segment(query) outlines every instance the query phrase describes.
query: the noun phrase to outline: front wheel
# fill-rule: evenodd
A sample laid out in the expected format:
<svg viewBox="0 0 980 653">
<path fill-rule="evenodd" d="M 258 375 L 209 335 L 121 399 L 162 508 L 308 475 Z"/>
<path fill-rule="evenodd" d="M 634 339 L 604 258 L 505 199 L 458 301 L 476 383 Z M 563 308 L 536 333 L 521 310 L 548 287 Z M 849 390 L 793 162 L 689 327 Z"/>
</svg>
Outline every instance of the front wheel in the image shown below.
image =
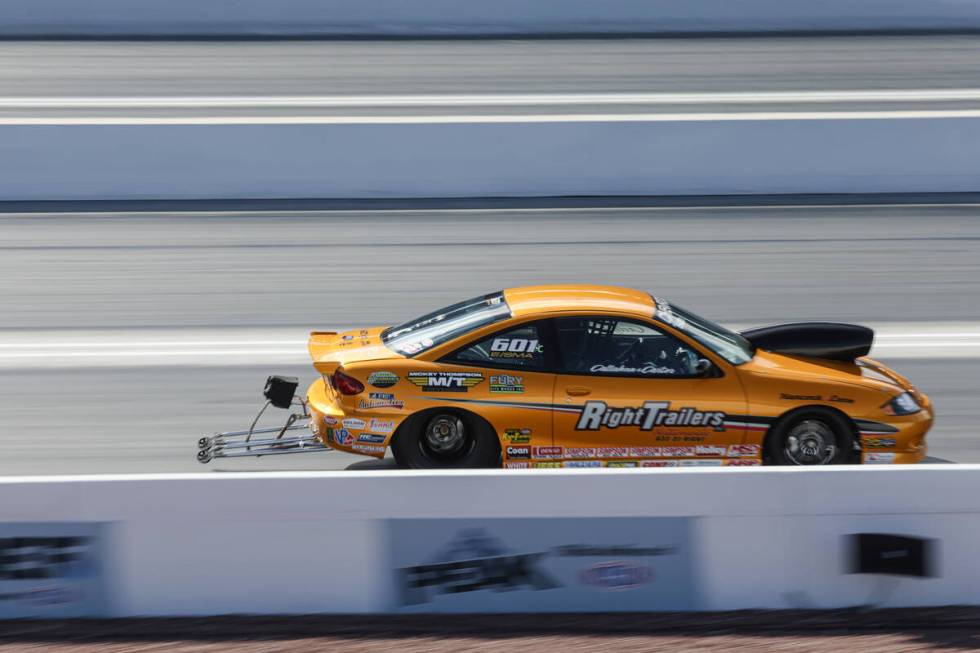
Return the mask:
<svg viewBox="0 0 980 653">
<path fill-rule="evenodd" d="M 433 411 L 416 416 L 400 431 L 392 444 L 393 456 L 400 466 L 416 469 L 500 467 L 500 448 L 496 435 L 486 423 L 472 415 L 459 411 Z"/>
<path fill-rule="evenodd" d="M 767 453 L 770 464 L 808 466 L 845 464 L 851 461 L 854 444 L 853 430 L 847 419 L 832 410 L 820 408 L 811 408 L 797 411 L 774 426 L 767 442 Z"/>
</svg>

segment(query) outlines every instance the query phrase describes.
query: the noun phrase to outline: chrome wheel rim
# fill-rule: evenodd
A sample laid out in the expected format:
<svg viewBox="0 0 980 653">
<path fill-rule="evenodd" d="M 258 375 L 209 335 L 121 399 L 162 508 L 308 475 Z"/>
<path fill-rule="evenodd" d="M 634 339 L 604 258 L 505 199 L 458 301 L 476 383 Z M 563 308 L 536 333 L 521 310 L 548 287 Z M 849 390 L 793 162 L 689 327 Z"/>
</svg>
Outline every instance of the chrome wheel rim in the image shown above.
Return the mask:
<svg viewBox="0 0 980 653">
<path fill-rule="evenodd" d="M 466 442 L 467 436 L 464 423 L 458 416 L 447 414 L 435 415 L 428 423 L 424 433 L 424 444 L 432 453 L 442 456 L 451 455 L 461 450 Z"/>
<path fill-rule="evenodd" d="M 784 450 L 786 459 L 794 465 L 825 465 L 835 458 L 838 449 L 835 435 L 833 429 L 824 422 L 817 420 L 804 420 L 793 427 L 787 435 Z"/>
</svg>

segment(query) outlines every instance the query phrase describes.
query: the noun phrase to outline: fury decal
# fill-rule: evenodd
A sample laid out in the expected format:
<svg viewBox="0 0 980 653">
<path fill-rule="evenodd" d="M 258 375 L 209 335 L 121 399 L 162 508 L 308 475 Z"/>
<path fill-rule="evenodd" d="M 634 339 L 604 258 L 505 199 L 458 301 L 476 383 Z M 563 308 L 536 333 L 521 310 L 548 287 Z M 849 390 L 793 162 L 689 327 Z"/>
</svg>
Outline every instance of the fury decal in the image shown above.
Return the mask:
<svg viewBox="0 0 980 653">
<path fill-rule="evenodd" d="M 524 392 L 523 377 L 511 375 L 492 375 L 490 379 L 489 389 L 491 393 L 508 394 L 519 394 Z"/>
<path fill-rule="evenodd" d="M 646 432 L 660 426 L 683 427 L 710 427 L 720 431 L 724 431 L 725 413 L 717 411 L 706 412 L 687 407 L 676 410 L 670 410 L 670 402 L 662 401 L 648 401 L 638 408 L 610 408 L 604 401 L 587 401 L 583 408 L 575 429 L 597 431 L 603 427 L 613 429 L 623 426 L 634 426 Z"/>
</svg>

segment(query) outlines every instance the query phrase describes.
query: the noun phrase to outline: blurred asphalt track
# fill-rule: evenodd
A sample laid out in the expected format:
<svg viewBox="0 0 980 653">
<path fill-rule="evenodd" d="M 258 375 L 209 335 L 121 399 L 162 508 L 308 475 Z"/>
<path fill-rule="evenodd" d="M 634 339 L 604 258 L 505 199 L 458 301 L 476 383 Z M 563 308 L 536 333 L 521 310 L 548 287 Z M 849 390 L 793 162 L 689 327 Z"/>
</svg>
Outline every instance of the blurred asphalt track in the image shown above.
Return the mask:
<svg viewBox="0 0 980 653">
<path fill-rule="evenodd" d="M 299 117 L 536 114 L 621 114 L 780 111 L 974 111 L 980 108 L 980 35 L 759 38 L 554 40 L 342 41 L 0 42 L 0 121 L 109 118 L 122 119 L 253 118 L 272 121 Z"/>
<path fill-rule="evenodd" d="M 513 285 L 549 282 L 610 283 L 649 289 L 720 322 L 745 326 L 792 320 L 822 319 L 866 322 L 883 329 L 881 356 L 934 397 L 939 419 L 930 439 L 932 456 L 958 462 L 980 462 L 980 441 L 975 426 L 980 418 L 980 205 L 935 205 L 714 207 L 502 208 L 317 211 L 0 214 L 0 473 L 7 474 L 357 468 L 376 466 L 371 460 L 333 453 L 198 465 L 193 458 L 195 440 L 205 432 L 245 427 L 260 404 L 261 384 L 269 372 L 313 378 L 302 347 L 309 328 L 391 323 L 467 297 Z"/>
</svg>

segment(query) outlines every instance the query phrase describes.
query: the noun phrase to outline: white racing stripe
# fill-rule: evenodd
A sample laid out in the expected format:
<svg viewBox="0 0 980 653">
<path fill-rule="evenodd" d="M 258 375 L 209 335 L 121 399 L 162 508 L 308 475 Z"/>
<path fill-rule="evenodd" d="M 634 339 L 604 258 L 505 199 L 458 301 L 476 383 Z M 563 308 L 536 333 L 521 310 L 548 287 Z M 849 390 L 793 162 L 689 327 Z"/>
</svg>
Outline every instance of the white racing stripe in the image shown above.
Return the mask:
<svg viewBox="0 0 980 653">
<path fill-rule="evenodd" d="M 302 328 L 277 328 L 273 329 L 232 329 L 221 331 L 212 329 L 144 331 L 61 331 L 45 333 L 34 331 L 0 331 L 0 369 L 184 366 L 306 365 L 309 360 L 306 350 L 306 330 Z M 920 323 L 916 324 L 868 324 L 877 330 L 872 355 L 887 360 L 924 358 L 963 359 L 980 358 L 980 324 L 956 323 Z"/>
<path fill-rule="evenodd" d="M 980 100 L 980 89 L 961 89 L 843 90 L 808 91 L 653 93 L 503 94 L 314 96 L 230 96 L 14 97 L 0 98 L 0 108 L 22 109 L 125 108 L 151 109 L 156 108 L 343 108 L 499 106 L 574 105 L 649 105 L 654 106 L 684 104 L 751 104 L 888 102 L 944 102 Z"/>
</svg>

